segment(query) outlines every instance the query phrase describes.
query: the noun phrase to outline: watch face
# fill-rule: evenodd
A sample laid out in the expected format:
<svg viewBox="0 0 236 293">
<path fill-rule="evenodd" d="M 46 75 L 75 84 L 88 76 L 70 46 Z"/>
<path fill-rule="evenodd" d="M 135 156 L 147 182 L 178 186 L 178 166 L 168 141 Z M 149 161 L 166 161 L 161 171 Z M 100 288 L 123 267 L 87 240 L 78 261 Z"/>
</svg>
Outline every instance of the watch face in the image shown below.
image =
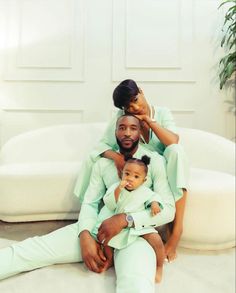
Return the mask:
<svg viewBox="0 0 236 293">
<path fill-rule="evenodd" d="M 133 222 L 133 217 L 131 215 L 127 215 L 126 218 L 127 223 L 128 221 L 128 226 L 130 229 L 133 225 L 134 221 Z"/>
<path fill-rule="evenodd" d="M 127 215 L 127 220 L 128 222 L 132 222 L 133 221 L 133 217 L 131 215 Z"/>
</svg>

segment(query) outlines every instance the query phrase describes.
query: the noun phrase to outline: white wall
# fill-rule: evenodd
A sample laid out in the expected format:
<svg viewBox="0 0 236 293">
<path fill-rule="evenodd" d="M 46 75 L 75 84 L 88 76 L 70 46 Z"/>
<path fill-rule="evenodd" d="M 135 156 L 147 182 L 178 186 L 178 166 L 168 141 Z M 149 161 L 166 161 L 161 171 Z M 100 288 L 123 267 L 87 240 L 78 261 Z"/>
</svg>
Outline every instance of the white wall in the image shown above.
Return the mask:
<svg viewBox="0 0 236 293">
<path fill-rule="evenodd" d="M 128 78 L 135 79 L 144 91 L 148 100 L 155 105 L 166 106 L 172 110 L 179 126 L 198 128 L 217 133 L 230 138 L 234 136 L 233 122 L 234 116 L 227 111 L 227 105 L 223 102 L 233 95 L 219 90 L 219 83 L 217 75 L 218 61 L 223 52 L 219 47 L 224 12 L 217 9 L 221 1 L 213 0 L 68 0 L 0 0 L 0 109 L 0 143 L 2 144 L 11 137 L 19 133 L 32 129 L 54 124 L 69 123 L 78 123 L 86 121 L 107 121 L 113 112 L 112 91 L 119 81 Z"/>
</svg>

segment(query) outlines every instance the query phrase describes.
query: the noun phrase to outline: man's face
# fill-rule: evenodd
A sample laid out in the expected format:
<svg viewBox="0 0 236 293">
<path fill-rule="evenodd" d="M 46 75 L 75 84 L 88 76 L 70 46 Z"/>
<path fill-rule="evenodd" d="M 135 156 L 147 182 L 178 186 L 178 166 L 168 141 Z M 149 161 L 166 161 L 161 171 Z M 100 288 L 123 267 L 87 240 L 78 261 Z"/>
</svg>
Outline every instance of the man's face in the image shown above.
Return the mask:
<svg viewBox="0 0 236 293">
<path fill-rule="evenodd" d="M 117 142 L 121 150 L 128 152 L 132 151 L 138 144 L 140 136 L 140 124 L 138 119 L 134 117 L 130 116 L 122 116 L 122 117 L 118 119 L 116 127 L 116 136 Z"/>
</svg>

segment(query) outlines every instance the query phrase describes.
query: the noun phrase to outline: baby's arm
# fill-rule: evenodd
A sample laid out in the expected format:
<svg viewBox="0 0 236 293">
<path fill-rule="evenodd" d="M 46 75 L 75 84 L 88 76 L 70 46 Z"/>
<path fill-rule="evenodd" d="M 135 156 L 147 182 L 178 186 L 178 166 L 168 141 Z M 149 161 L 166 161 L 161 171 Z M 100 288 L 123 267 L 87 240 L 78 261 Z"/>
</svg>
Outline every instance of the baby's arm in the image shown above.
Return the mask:
<svg viewBox="0 0 236 293">
<path fill-rule="evenodd" d="M 125 180 L 121 180 L 120 183 L 116 188 L 114 192 L 116 202 L 118 201 L 120 194 L 123 189 L 127 184 L 127 181 Z"/>
<path fill-rule="evenodd" d="M 149 197 L 149 198 L 146 203 L 146 207 L 150 207 L 151 209 L 150 208 L 151 214 L 151 216 L 154 216 L 161 212 L 161 211 L 163 207 L 163 206 L 160 196 L 156 193 L 150 190 L 150 193 L 148 193 Z"/>
<path fill-rule="evenodd" d="M 151 215 L 154 216 L 161 211 L 161 209 L 158 203 L 159 202 L 154 201 L 152 202 L 151 203 Z"/>
</svg>

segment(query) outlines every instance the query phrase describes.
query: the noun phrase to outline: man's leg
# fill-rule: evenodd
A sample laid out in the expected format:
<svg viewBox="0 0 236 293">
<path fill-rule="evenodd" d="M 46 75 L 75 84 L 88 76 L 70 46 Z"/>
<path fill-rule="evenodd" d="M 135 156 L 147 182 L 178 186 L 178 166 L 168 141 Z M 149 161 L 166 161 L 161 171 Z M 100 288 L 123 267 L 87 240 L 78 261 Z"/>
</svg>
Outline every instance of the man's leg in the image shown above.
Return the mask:
<svg viewBox="0 0 236 293">
<path fill-rule="evenodd" d="M 82 260 L 78 235 L 78 223 L 76 223 L 62 228 L 40 237 L 36 236 L 14 244 L 6 248 L 0 249 L 0 280 L 14 275 L 23 272 L 58 263 L 67 263 L 78 262 Z"/>
<path fill-rule="evenodd" d="M 123 249 L 119 250 L 115 250 L 115 257 L 114 261 L 117 278 L 116 293 L 155 293 L 155 284 L 156 262 L 156 258 L 155 253 L 153 249 L 146 240 L 139 236 L 136 241 L 127 247 Z"/>
</svg>

